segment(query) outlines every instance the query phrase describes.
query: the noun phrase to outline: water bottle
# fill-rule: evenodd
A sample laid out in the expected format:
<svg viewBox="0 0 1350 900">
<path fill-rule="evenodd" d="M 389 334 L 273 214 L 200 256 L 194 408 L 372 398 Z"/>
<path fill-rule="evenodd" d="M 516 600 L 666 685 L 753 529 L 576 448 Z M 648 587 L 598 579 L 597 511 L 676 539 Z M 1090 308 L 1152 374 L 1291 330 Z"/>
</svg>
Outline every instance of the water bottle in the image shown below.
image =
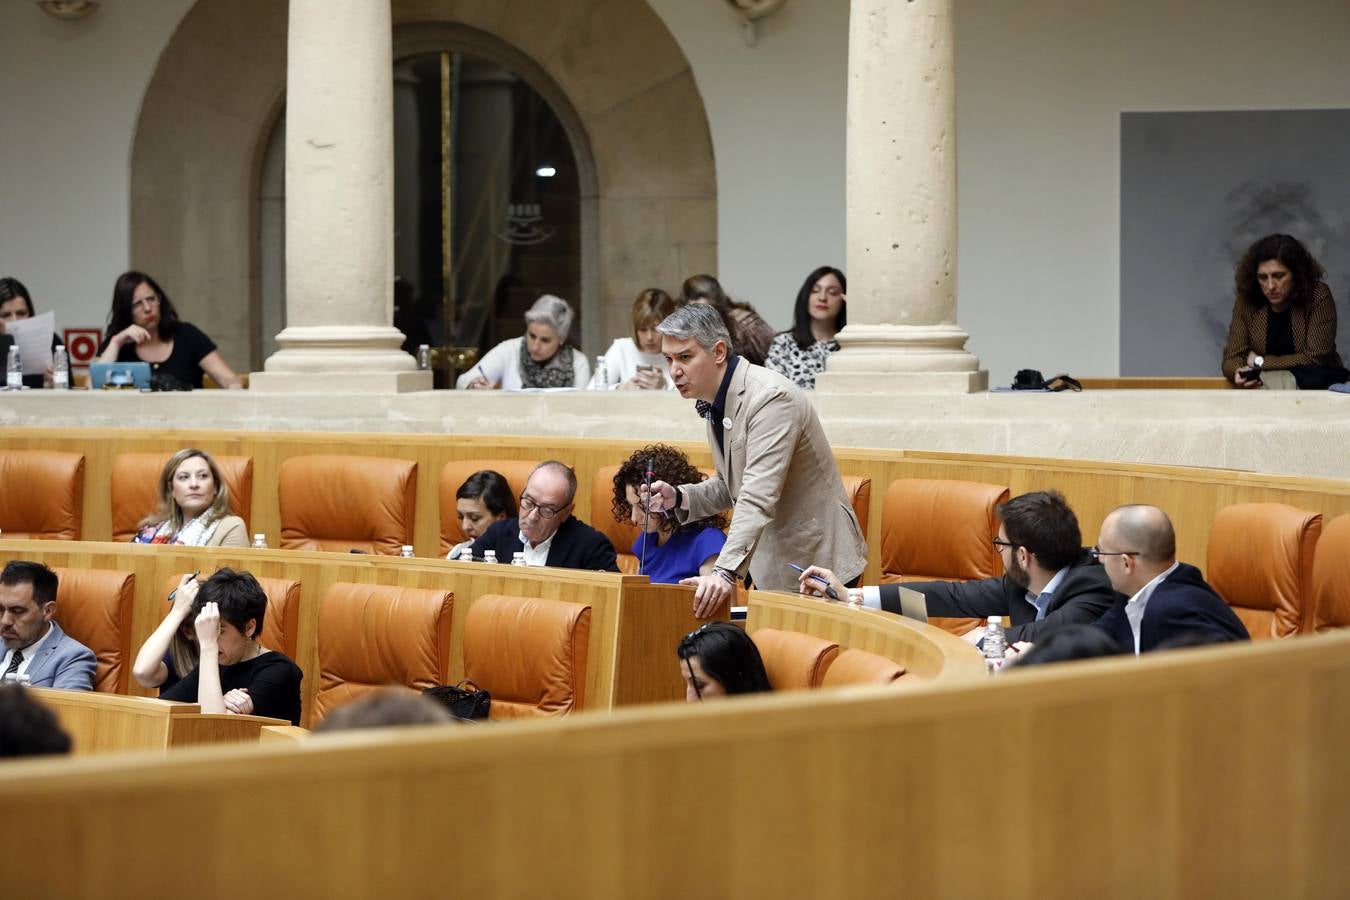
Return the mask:
<svg viewBox="0 0 1350 900">
<path fill-rule="evenodd" d="M 7 373 L 6 388 L 12 390 L 22 390 L 22 365 L 20 353 L 17 346 L 11 346 L 8 352 L 7 365 Z"/>
<path fill-rule="evenodd" d="M 62 345 L 58 345 L 53 351 L 53 388 L 59 390 L 69 389 L 70 385 L 69 360 L 66 348 Z"/>
<path fill-rule="evenodd" d="M 423 344 L 418 346 L 417 358 L 419 370 L 430 370 L 432 366 L 431 351 L 430 345 Z"/>
<path fill-rule="evenodd" d="M 527 566 L 526 558 L 524 552 L 520 551 L 515 551 L 511 563 L 512 566 Z"/>
<path fill-rule="evenodd" d="M 402 545 L 400 556 L 403 558 L 410 558 L 414 557 L 414 549 L 412 545 Z"/>
<path fill-rule="evenodd" d="M 591 384 L 591 390 L 608 390 L 607 371 L 607 364 L 604 356 L 597 356 L 596 359 L 595 369 Z"/>
<path fill-rule="evenodd" d="M 995 614 L 988 617 L 983 642 L 983 653 L 987 674 L 995 674 L 1001 669 L 1005 661 L 1006 639 L 1001 618 Z"/>
<path fill-rule="evenodd" d="M 252 549 L 263 550 L 268 549 L 264 533 L 256 533 L 253 537 Z"/>
<path fill-rule="evenodd" d="M 483 558 L 483 562 L 496 565 L 497 561 L 495 550 L 488 549 L 484 551 Z"/>
</svg>

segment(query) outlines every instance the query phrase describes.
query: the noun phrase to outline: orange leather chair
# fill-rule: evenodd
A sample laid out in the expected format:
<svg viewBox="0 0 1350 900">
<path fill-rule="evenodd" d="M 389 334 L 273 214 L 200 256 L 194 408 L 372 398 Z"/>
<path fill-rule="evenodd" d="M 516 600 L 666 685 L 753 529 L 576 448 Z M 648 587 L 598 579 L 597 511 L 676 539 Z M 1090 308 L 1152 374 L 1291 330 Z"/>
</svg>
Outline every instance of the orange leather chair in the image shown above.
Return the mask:
<svg viewBox="0 0 1350 900">
<path fill-rule="evenodd" d="M 839 644 L 824 639 L 796 632 L 767 628 L 761 628 L 750 635 L 761 655 L 769 681 L 775 691 L 815 688 L 821 685 L 828 670 L 840 654 Z"/>
<path fill-rule="evenodd" d="M 517 502 L 531 473 L 540 461 L 534 460 L 490 459 L 450 461 L 441 470 L 439 485 L 439 502 L 441 547 L 440 555 L 445 556 L 452 547 L 466 539 L 460 526 L 456 510 L 456 493 L 469 476 L 481 470 L 492 470 L 505 477 Z"/>
<path fill-rule="evenodd" d="M 320 682 L 310 720 L 316 722 L 333 709 L 387 685 L 401 685 L 414 690 L 446 684 L 449 659 L 453 594 L 447 591 L 334 582 L 321 597 L 318 624 L 318 647 Z"/>
<path fill-rule="evenodd" d="M 128 542 L 137 532 L 140 521 L 153 512 L 158 502 L 158 482 L 164 466 L 173 453 L 140 453 L 121 453 L 114 459 L 110 494 L 113 523 L 113 541 Z M 230 493 L 230 512 L 242 518 L 247 525 L 251 520 L 253 457 L 235 456 L 213 456 Z"/>
<path fill-rule="evenodd" d="M 79 540 L 81 536 L 85 460 L 82 454 L 51 451 L 5 450 L 0 455 L 0 536 L 15 539 Z"/>
<path fill-rule="evenodd" d="M 905 668 L 892 660 L 881 655 L 857 649 L 844 649 L 825 672 L 822 682 L 822 687 L 827 687 L 858 684 L 890 684 L 905 675 Z"/>
<path fill-rule="evenodd" d="M 294 661 L 298 650 L 298 627 L 300 608 L 300 582 L 295 580 L 255 576 L 267 597 L 267 605 L 260 642 L 267 649 L 280 651 Z M 168 596 L 180 584 L 182 576 L 192 573 L 182 573 L 182 575 L 170 577 L 165 586 L 163 597 L 167 612 Z"/>
<path fill-rule="evenodd" d="M 1319 540 L 1313 565 L 1311 585 L 1311 602 L 1306 604 L 1311 610 L 1308 631 L 1315 632 L 1350 626 L 1350 515 L 1342 515 L 1326 523 Z"/>
<path fill-rule="evenodd" d="M 94 690 L 105 693 L 126 693 L 131 667 L 131 622 L 136 580 L 131 572 L 101 569 L 53 568 L 59 579 L 55 619 L 68 635 L 94 652 L 97 659 Z"/>
<path fill-rule="evenodd" d="M 1322 515 L 1279 503 L 1246 503 L 1230 505 L 1219 511 L 1212 524 L 1207 551 L 1206 580 L 1240 618 L 1253 640 L 1292 637 L 1307 628 L 1315 551 L 1322 528 Z"/>
<path fill-rule="evenodd" d="M 870 510 L 871 478 L 864 476 L 855 476 L 843 475 L 842 480 L 843 486 L 858 519 L 863 535 L 867 532 Z"/>
<path fill-rule="evenodd" d="M 288 549 L 346 552 L 352 550 L 398 556 L 403 545 L 413 544 L 417 464 L 409 460 L 361 456 L 311 455 L 288 458 L 279 469 L 277 490 L 281 524 L 281 548 Z"/>
<path fill-rule="evenodd" d="M 963 581 L 1002 575 L 1002 562 L 992 542 L 998 531 L 997 506 L 1009 499 L 1009 490 L 1003 486 L 957 480 L 899 479 L 889 485 L 883 509 L 881 562 L 881 582 L 907 582 L 937 580 Z M 981 623 L 980 619 L 933 617 L 930 622 L 960 635 Z"/>
<path fill-rule="evenodd" d="M 584 707 L 591 607 L 583 604 L 546 599 L 485 595 L 478 598 L 466 615 L 463 644 L 466 678 L 491 694 L 490 719 L 560 716 Z"/>
</svg>

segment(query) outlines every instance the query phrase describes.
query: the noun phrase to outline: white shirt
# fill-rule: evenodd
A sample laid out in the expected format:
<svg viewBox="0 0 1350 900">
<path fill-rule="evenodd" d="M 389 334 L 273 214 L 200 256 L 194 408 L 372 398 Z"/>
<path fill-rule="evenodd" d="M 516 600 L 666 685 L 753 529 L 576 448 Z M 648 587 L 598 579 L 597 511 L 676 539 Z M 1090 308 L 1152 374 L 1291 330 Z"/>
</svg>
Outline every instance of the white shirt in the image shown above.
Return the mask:
<svg viewBox="0 0 1350 900">
<path fill-rule="evenodd" d="M 22 652 L 23 659 L 14 674 L 26 674 L 31 664 L 37 657 L 45 642 L 52 637 L 54 630 L 49 622 L 45 633 L 36 641 L 28 647 L 7 651 L 0 663 L 0 676 L 8 670 L 14 652 Z"/>
<path fill-rule="evenodd" d="M 1150 581 L 1128 600 L 1125 606 L 1125 614 L 1132 630 L 1136 655 L 1140 654 L 1140 641 L 1141 625 L 1147 603 L 1157 586 L 1177 569 L 1179 563 L 1174 561 L 1173 565 Z"/>
<path fill-rule="evenodd" d="M 639 365 L 656 367 L 663 373 L 666 389 L 672 389 L 674 383 L 670 380 L 667 361 L 660 353 L 649 353 L 638 349 L 633 338 L 624 337 L 615 340 L 605 354 L 607 382 L 612 388 L 635 377 Z"/>
<path fill-rule="evenodd" d="M 474 379 L 483 376 L 503 390 L 525 390 L 520 364 L 520 357 L 522 337 L 503 341 L 489 351 L 479 362 L 457 378 L 456 385 L 457 389 L 465 389 Z M 574 377 L 571 388 L 584 389 L 588 384 L 591 372 L 589 363 L 584 353 L 577 349 L 572 348 Z"/>
<path fill-rule="evenodd" d="M 541 567 L 546 566 L 551 542 L 556 534 L 556 530 L 549 538 L 539 544 L 532 547 L 523 532 L 518 533 L 523 546 L 525 561 L 527 566 Z"/>
</svg>

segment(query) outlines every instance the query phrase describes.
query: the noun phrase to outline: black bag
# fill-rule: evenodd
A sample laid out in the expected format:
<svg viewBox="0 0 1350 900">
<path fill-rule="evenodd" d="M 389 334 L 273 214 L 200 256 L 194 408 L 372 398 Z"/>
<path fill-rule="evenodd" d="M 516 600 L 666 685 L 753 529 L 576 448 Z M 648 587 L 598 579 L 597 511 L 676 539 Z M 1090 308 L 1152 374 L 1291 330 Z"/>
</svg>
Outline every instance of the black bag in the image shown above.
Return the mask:
<svg viewBox="0 0 1350 900">
<path fill-rule="evenodd" d="M 491 700 L 489 692 L 481 689 L 471 681 L 465 680 L 454 686 L 445 685 L 424 689 L 423 694 L 445 706 L 457 719 L 484 720 L 488 718 Z"/>
</svg>

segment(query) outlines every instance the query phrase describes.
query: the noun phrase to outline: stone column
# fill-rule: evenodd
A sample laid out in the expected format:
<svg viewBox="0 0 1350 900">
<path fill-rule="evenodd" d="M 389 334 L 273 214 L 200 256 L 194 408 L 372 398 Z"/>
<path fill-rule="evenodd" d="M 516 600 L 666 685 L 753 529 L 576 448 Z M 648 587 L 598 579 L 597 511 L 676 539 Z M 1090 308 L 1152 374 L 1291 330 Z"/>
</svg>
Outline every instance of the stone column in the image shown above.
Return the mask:
<svg viewBox="0 0 1350 900">
<path fill-rule="evenodd" d="M 392 326 L 393 214 L 392 32 L 389 0 L 289 0 L 286 129 L 286 328 L 276 337 L 281 349 L 265 361 L 264 372 L 251 375 L 250 387 L 259 391 L 369 393 L 431 389 L 431 373 L 417 371 L 414 358 L 400 349 L 404 336 Z"/>
<path fill-rule="evenodd" d="M 986 389 L 987 374 L 964 348 L 968 335 L 956 325 L 956 139 L 954 57 L 952 10 L 955 0 L 851 0 L 847 120 L 847 272 L 850 283 L 847 326 L 837 336 L 841 347 L 817 381 L 817 391 L 848 393 L 962 393 Z"/>
</svg>

